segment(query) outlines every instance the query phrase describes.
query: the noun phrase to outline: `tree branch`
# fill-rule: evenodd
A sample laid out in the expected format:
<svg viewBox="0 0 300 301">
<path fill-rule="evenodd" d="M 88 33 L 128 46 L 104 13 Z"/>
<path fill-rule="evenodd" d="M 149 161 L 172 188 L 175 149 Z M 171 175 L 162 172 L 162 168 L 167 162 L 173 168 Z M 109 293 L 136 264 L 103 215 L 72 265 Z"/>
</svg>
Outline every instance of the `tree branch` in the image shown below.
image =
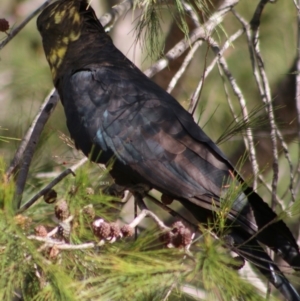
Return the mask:
<svg viewBox="0 0 300 301">
<path fill-rule="evenodd" d="M 210 36 L 213 30 L 223 21 L 224 17 L 232 8 L 232 7 L 238 3 L 238 0 L 226 0 L 218 9 L 209 19 L 204 25 L 192 31 L 189 35 L 189 39 L 184 39 L 179 42 L 170 50 L 166 53 L 165 57 L 159 60 L 146 70 L 143 72 L 149 77 L 153 77 L 154 75 L 168 66 L 169 62 L 177 58 L 199 39 L 205 39 Z"/>
<path fill-rule="evenodd" d="M 53 0 L 47 0 L 41 5 L 33 12 L 19 25 L 14 29 L 8 33 L 7 38 L 3 40 L 0 44 L 0 50 L 10 42 L 26 25 L 39 13 L 51 3 L 55 1 Z"/>
<path fill-rule="evenodd" d="M 17 209 L 19 209 L 21 204 L 22 196 L 26 181 L 29 169 L 33 155 L 37 145 L 38 141 L 43 129 L 45 124 L 49 118 L 52 112 L 56 106 L 59 100 L 58 94 L 55 91 L 44 103 L 43 107 L 38 115 L 35 119 L 31 127 L 25 137 L 25 140 L 23 140 L 23 146 L 21 143 L 21 150 L 17 151 L 17 158 L 15 162 L 20 161 L 20 155 L 19 157 L 20 152 L 23 148 L 27 141 L 28 141 L 22 157 L 22 165 L 19 172 L 16 183 L 16 190 L 14 204 Z M 14 165 L 14 169 L 18 165 Z M 28 135 L 30 137 L 28 140 Z"/>
<path fill-rule="evenodd" d="M 29 208 L 41 197 L 45 195 L 56 185 L 60 182 L 67 176 L 72 173 L 75 177 L 75 171 L 83 165 L 88 161 L 88 157 L 85 157 L 71 167 L 65 170 L 61 173 L 44 188 L 41 190 L 34 196 L 25 204 L 17 211 L 17 213 L 21 213 L 28 209 Z"/>
</svg>

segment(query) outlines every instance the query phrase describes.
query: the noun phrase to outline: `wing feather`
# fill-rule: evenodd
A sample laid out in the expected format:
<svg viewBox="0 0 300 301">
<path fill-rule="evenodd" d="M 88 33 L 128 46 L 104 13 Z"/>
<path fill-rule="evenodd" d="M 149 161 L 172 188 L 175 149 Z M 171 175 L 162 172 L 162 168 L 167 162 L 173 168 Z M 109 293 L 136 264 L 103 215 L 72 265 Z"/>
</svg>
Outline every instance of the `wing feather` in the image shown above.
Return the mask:
<svg viewBox="0 0 300 301">
<path fill-rule="evenodd" d="M 104 151 L 104 157 L 114 154 L 122 168 L 126 167 L 129 172 L 133 171 L 141 181 L 149 184 L 153 187 L 184 202 L 188 200 L 196 205 L 213 211 L 221 207 L 221 197 L 224 193 L 224 185 L 230 181 L 239 184 L 243 181 L 241 177 L 235 179 L 232 175 L 237 174 L 227 158 L 211 139 L 204 133 L 194 121 L 191 115 L 181 107 L 175 99 L 142 74 L 137 68 L 129 73 L 125 70 L 107 66 L 99 67 L 95 69 L 85 70 L 74 73 L 71 80 L 66 82 L 63 91 L 69 91 L 63 98 L 70 132 L 72 137 L 77 137 L 77 143 L 81 149 L 87 139 L 81 138 L 73 131 L 79 130 L 89 138 L 99 151 Z M 250 188 L 237 194 L 227 218 L 237 224 L 249 233 L 253 234 L 276 216 L 269 206 L 256 194 Z M 297 246 L 292 234 L 281 220 L 270 227 L 286 236 L 293 246 Z M 274 245 L 278 242 L 270 242 L 269 246 Z M 82 80 L 84 84 L 78 85 Z M 82 129 L 77 123 L 82 124 Z M 264 236 L 265 241 L 269 240 Z"/>
</svg>

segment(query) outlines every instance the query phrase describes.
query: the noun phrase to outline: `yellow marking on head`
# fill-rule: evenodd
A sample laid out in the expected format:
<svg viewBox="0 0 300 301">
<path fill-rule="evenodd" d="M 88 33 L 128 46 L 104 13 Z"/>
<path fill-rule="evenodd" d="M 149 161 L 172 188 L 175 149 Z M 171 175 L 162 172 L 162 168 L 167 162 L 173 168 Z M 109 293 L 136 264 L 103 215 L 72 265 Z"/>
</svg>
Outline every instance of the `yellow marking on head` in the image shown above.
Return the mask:
<svg viewBox="0 0 300 301">
<path fill-rule="evenodd" d="M 54 67 L 51 67 L 51 72 L 53 80 L 56 76 L 57 72 L 56 70 L 58 70 Z"/>
<path fill-rule="evenodd" d="M 58 58 L 56 53 L 51 51 L 51 52 L 48 58 L 49 61 L 52 66 L 55 65 L 56 61 L 57 61 L 57 57 Z"/>
<path fill-rule="evenodd" d="M 69 37 L 63 37 L 62 42 L 67 45 L 69 42 Z"/>
<path fill-rule="evenodd" d="M 55 24 L 57 24 L 61 23 L 62 20 L 66 13 L 66 12 L 67 11 L 64 10 L 56 12 L 54 16 L 54 20 Z"/>
<path fill-rule="evenodd" d="M 54 6 L 52 10 L 49 14 L 49 17 L 54 17 L 52 16 L 56 13 L 55 10 L 57 7 L 56 5 L 55 8 Z"/>
<path fill-rule="evenodd" d="M 69 37 L 70 41 L 75 41 L 79 39 L 80 35 L 80 31 L 75 32 L 77 31 L 72 31 L 71 33 L 70 31 Z"/>
<path fill-rule="evenodd" d="M 77 13 L 76 12 L 75 10 L 77 9 L 73 6 L 72 6 L 69 11 L 69 15 L 71 16 Z"/>
<path fill-rule="evenodd" d="M 63 59 L 67 50 L 67 46 L 62 46 L 58 48 L 56 52 L 57 56 L 61 59 Z"/>
<path fill-rule="evenodd" d="M 80 23 L 80 14 L 77 12 L 75 12 L 73 16 L 73 23 Z"/>
<path fill-rule="evenodd" d="M 62 63 L 67 50 L 67 45 L 63 45 L 53 49 L 51 51 L 47 57 L 48 62 L 51 67 L 52 73 L 52 75 L 54 71 L 52 70 L 57 70 Z"/>
<path fill-rule="evenodd" d="M 63 60 L 59 58 L 56 64 L 56 69 L 58 69 L 61 64 L 62 64 Z"/>
</svg>

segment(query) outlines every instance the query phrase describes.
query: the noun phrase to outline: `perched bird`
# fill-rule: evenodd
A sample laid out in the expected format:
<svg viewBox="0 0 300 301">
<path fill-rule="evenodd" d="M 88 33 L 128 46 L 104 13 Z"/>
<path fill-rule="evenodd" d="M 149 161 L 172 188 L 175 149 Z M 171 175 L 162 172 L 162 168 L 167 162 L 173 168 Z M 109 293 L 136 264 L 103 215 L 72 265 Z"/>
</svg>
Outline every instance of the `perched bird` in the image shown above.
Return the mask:
<svg viewBox="0 0 300 301">
<path fill-rule="evenodd" d="M 172 199 L 180 201 L 195 217 L 201 223 L 206 223 L 223 205 L 230 186 L 240 186 L 232 200 L 226 217 L 228 226 L 227 232 L 237 252 L 255 265 L 286 298 L 291 301 L 300 300 L 300 296 L 264 250 L 261 243 L 272 249 L 295 269 L 300 269 L 300 256 L 298 246 L 292 234 L 283 221 L 276 220 L 277 216 L 269 206 L 244 181 L 223 153 L 194 121 L 192 116 L 170 95 L 147 77 L 115 47 L 111 39 L 105 32 L 92 9 L 85 0 L 61 0 L 50 5 L 38 17 L 37 26 L 43 40 L 44 51 L 50 67 L 54 84 L 60 96 L 65 112 L 68 128 L 76 146 L 94 161 L 106 164 L 114 161 L 110 172 L 115 179 L 116 183 L 127 187 L 147 190 L 154 188 Z"/>
</svg>

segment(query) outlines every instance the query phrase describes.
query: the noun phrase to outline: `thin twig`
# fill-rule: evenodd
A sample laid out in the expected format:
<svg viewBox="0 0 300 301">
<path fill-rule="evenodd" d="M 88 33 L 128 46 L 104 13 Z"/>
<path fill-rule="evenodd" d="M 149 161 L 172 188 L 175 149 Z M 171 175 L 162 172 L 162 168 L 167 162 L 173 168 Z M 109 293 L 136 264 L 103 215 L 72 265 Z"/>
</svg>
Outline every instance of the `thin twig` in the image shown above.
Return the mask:
<svg viewBox="0 0 300 301">
<path fill-rule="evenodd" d="M 195 27 L 200 27 L 201 25 L 199 21 L 199 18 L 197 13 L 196 13 L 191 5 L 185 1 L 183 1 L 183 6 L 185 11 L 188 13 L 191 18 L 193 22 Z"/>
<path fill-rule="evenodd" d="M 263 10 L 265 6 L 269 1 L 270 0 L 261 0 L 257 6 L 251 21 L 250 20 L 251 28 L 254 32 L 257 32 L 259 28 L 260 24 L 260 21 Z M 256 40 L 258 43 L 258 39 Z M 258 36 L 256 37 L 258 38 Z"/>
<path fill-rule="evenodd" d="M 56 234 L 58 232 L 59 226 L 56 227 L 49 232 L 47 233 L 47 237 L 49 238 Z M 73 217 L 75 216 L 71 215 L 63 221 L 65 222 L 63 223 L 69 223 L 75 218 Z"/>
<path fill-rule="evenodd" d="M 49 104 L 50 100 L 53 103 L 58 102 L 59 98 L 58 99 L 57 94 L 55 98 L 53 96 L 55 92 L 54 88 L 45 99 L 42 105 L 41 106 L 40 110 L 33 121 L 29 129 L 28 129 L 19 146 L 9 167 L 6 172 L 6 179 L 9 180 L 11 176 L 15 172 L 19 165 L 23 157 L 24 151 L 25 151 L 27 147 L 31 137 L 34 130 L 37 125 L 38 121 L 41 122 L 42 120 L 46 122 L 47 120 L 46 118 L 41 119 L 40 116 L 44 114 L 49 118 L 50 116 L 49 111 L 48 113 L 45 109 Z"/>
<path fill-rule="evenodd" d="M 169 62 L 177 58 L 183 53 L 192 45 L 198 40 L 207 38 L 216 27 L 222 22 L 224 17 L 232 8 L 232 7 L 238 3 L 238 0 L 225 0 L 218 9 L 209 19 L 204 25 L 192 31 L 189 35 L 188 39 L 184 39 L 179 42 L 170 50 L 166 53 L 165 57 L 159 60 L 144 72 L 148 77 L 153 77 L 154 75 L 168 66 Z"/>
<path fill-rule="evenodd" d="M 227 87 L 224 75 L 224 73 L 219 64 L 218 63 L 218 67 L 219 73 L 223 82 L 224 89 L 227 101 L 228 104 L 235 122 L 238 123 L 240 119 L 235 112 L 233 104 L 229 93 Z M 248 152 L 250 151 L 249 144 L 247 137 L 248 136 L 242 135 L 246 149 Z M 257 186 L 257 182 L 255 178 L 254 177 L 253 185 L 253 189 L 256 190 Z M 254 176 L 257 173 L 255 173 L 253 165 L 251 164 L 253 171 Z M 254 150 L 255 151 L 255 148 L 253 148 Z M 255 156 L 255 153 L 253 155 Z M 250 161 L 251 163 L 253 162 L 251 161 Z M 252 134 L 251 131 L 250 133 Z"/>
<path fill-rule="evenodd" d="M 207 47 L 206 52 L 204 56 L 204 62 L 203 71 L 201 77 L 200 83 L 195 90 L 191 98 L 189 111 L 193 116 L 195 112 L 197 107 L 200 100 L 201 94 L 203 88 L 203 84 L 206 77 L 207 65 L 206 67 L 207 62 L 207 58 L 210 47 L 208 39 L 207 42 Z"/>
<path fill-rule="evenodd" d="M 185 223 L 195 230 L 195 231 L 199 229 L 198 228 L 197 225 L 196 225 L 187 219 L 185 218 L 177 212 L 172 209 L 156 199 L 156 198 L 149 194 L 144 195 L 151 200 L 154 203 L 165 211 L 169 213 L 171 216 L 176 217 L 180 219 Z"/>
<path fill-rule="evenodd" d="M 248 110 L 246 105 L 246 101 L 241 90 L 238 85 L 236 81 L 229 70 L 227 63 L 223 56 L 219 55 L 220 49 L 216 41 L 210 38 L 210 43 L 213 50 L 218 57 L 220 66 L 222 69 L 228 80 L 231 85 L 233 91 L 237 98 L 238 98 L 244 120 L 246 123 L 249 122 L 249 115 Z M 247 140 L 248 144 L 249 153 L 254 175 L 253 186 L 255 187 L 257 186 L 258 164 L 256 158 L 256 151 L 255 151 L 253 135 L 251 128 L 247 128 L 246 133 Z"/>
<path fill-rule="evenodd" d="M 276 200 L 278 181 L 279 168 L 278 163 L 278 148 L 277 137 L 282 134 L 277 134 L 279 130 L 276 125 L 275 121 L 274 112 L 273 106 L 271 100 L 271 92 L 267 75 L 266 74 L 262 57 L 260 52 L 259 41 L 259 28 L 261 15 L 265 5 L 270 1 L 266 0 L 261 0 L 258 5 L 256 9 L 253 17 L 250 23 L 250 26 L 252 31 L 252 35 L 250 40 L 248 40 L 249 45 L 250 55 L 254 72 L 254 76 L 257 83 L 262 101 L 266 104 L 266 108 L 268 116 L 270 127 L 270 135 L 272 144 L 273 162 L 272 194 L 271 207 L 273 210 L 276 204 Z M 270 295 L 271 287 L 269 283 L 267 291 L 267 299 Z"/>
<path fill-rule="evenodd" d="M 225 51 L 229 48 L 236 39 L 242 35 L 244 31 L 241 29 L 236 32 L 236 33 L 229 37 L 227 41 L 224 44 L 222 48 L 219 52 L 215 57 L 209 66 L 205 69 L 205 73 L 201 76 L 201 78 L 196 88 L 191 97 L 191 100 L 188 111 L 192 114 L 194 112 L 198 104 L 200 92 L 202 88 L 203 84 L 203 83 L 206 78 L 211 72 L 217 63 L 219 58 L 218 55 L 223 55 Z"/>
<path fill-rule="evenodd" d="M 238 123 L 239 117 L 238 119 L 238 115 L 235 112 L 233 104 L 227 87 L 224 75 L 224 73 L 221 68 L 219 64 L 218 65 L 218 70 L 223 83 L 224 90 L 227 101 L 229 107 L 235 122 Z M 243 135 L 244 142 L 246 146 L 247 150 L 248 148 L 248 143 L 244 136 Z"/>
<path fill-rule="evenodd" d="M 55 0 L 47 0 L 33 12 L 19 25 L 11 31 L 8 34 L 6 39 L 1 42 L 0 46 L 0 50 L 14 38 L 34 17 L 51 3 Z"/>
<path fill-rule="evenodd" d="M 111 28 L 119 18 L 132 8 L 133 4 L 133 0 L 126 0 L 121 3 L 120 4 L 113 7 L 110 12 L 107 13 L 100 18 L 100 21 L 103 26 Z M 0 50 L 10 42 L 28 23 L 45 8 L 50 4 L 56 0 L 47 0 L 41 5 L 33 12 L 19 25 L 11 31 L 8 33 L 7 38 L 0 43 Z"/>
<path fill-rule="evenodd" d="M 268 79 L 266 74 L 262 57 L 260 52 L 259 41 L 259 31 L 260 19 L 264 6 L 270 1 L 266 0 L 261 0 L 257 7 L 253 17 L 250 23 L 252 31 L 252 40 L 251 40 L 255 58 L 256 60 L 256 66 L 258 70 L 260 78 L 258 79 L 261 83 L 263 88 L 260 92 L 262 100 L 266 105 L 270 126 L 270 135 L 272 143 L 273 163 L 273 168 L 272 191 L 272 196 L 271 207 L 274 208 L 276 201 L 276 194 L 278 183 L 278 176 L 279 172 L 278 161 L 278 156 L 277 129 L 275 122 L 274 112 L 273 107 L 271 100 L 271 93 Z"/>
<path fill-rule="evenodd" d="M 85 164 L 88 160 L 86 157 L 82 159 L 81 160 L 71 167 L 65 170 L 61 173 L 44 188 L 41 190 L 34 196 L 25 204 L 18 210 L 18 213 L 22 213 L 23 212 L 33 205 L 39 198 L 45 195 L 57 184 L 70 174 L 71 174 L 75 175 L 75 171 L 80 167 Z"/>
<path fill-rule="evenodd" d="M 60 240 L 54 239 L 51 237 L 57 233 L 59 227 L 56 227 L 44 237 L 33 235 L 26 237 L 31 240 L 34 240 L 46 243 L 38 249 L 41 251 L 47 247 L 51 247 L 56 246 L 57 249 L 66 250 L 89 249 L 104 245 L 108 240 L 111 244 L 117 240 L 108 239 L 110 240 L 101 239 L 99 243 L 87 243 L 76 245 L 70 244 Z M 156 222 L 160 229 L 167 231 L 172 230 L 162 222 L 159 217 L 149 210 L 143 209 L 138 215 L 128 226 L 134 229 L 144 218 L 148 216 L 152 218 Z M 64 222 L 68 223 L 72 221 L 74 217 L 70 215 Z M 122 237 L 122 235 L 119 236 Z"/>
<path fill-rule="evenodd" d="M 278 163 L 278 146 L 277 139 L 278 139 L 284 151 L 285 156 L 288 162 L 290 170 L 290 189 L 292 201 L 295 201 L 295 196 L 293 188 L 294 176 L 293 166 L 292 164 L 287 145 L 284 141 L 283 137 L 275 122 L 274 110 L 272 104 L 270 88 L 267 76 L 265 71 L 262 57 L 260 52 L 258 40 L 259 36 L 259 28 L 260 18 L 263 10 L 268 1 L 264 0 L 261 0 L 250 23 L 252 30 L 252 44 L 255 57 L 263 89 L 261 92 L 262 100 L 266 103 L 269 119 L 271 130 L 271 136 L 273 156 L 274 161 L 273 164 L 272 196 L 272 207 L 274 207 L 276 200 L 276 193 L 278 181 L 279 168 Z"/>
<path fill-rule="evenodd" d="M 296 93 L 295 97 L 297 114 L 298 136 L 298 142 L 300 142 L 300 26 L 300 0 L 294 0 L 295 5 L 297 9 L 297 30 L 298 28 L 297 35 L 297 46 L 296 67 Z M 296 178 L 300 179 L 299 178 L 300 172 L 300 146 L 298 143 L 298 159 L 295 170 L 294 182 L 296 183 L 296 187 L 294 191 L 294 192 L 298 194 L 299 193 L 300 185 L 300 181 L 298 181 L 298 186 L 297 183 Z M 300 231 L 298 228 L 297 239 L 297 243 L 299 243 L 300 241 Z"/>
<path fill-rule="evenodd" d="M 299 15 L 300 9 L 300 5 L 299 0 L 294 0 L 293 1 L 295 6 L 298 12 L 298 16 Z M 298 1 L 298 3 L 296 2 Z"/>
<path fill-rule="evenodd" d="M 168 87 L 167 90 L 168 94 L 169 92 L 170 94 L 175 87 L 179 80 L 183 75 L 190 63 L 193 58 L 195 53 L 199 47 L 202 43 L 202 41 L 196 41 L 194 45 L 192 47 L 190 51 L 189 51 L 180 67 L 170 82 Z"/>
<path fill-rule="evenodd" d="M 101 23 L 105 28 L 108 31 L 112 28 L 118 19 L 130 10 L 133 6 L 133 0 L 125 0 L 119 4 L 114 6 L 111 10 L 103 15 L 99 20 Z"/>
<path fill-rule="evenodd" d="M 58 249 L 64 250 L 68 250 L 89 249 L 94 248 L 98 245 L 95 243 L 85 243 L 77 245 L 69 244 L 59 240 L 50 238 L 48 237 L 42 237 L 34 235 L 31 235 L 27 237 L 30 240 L 34 240 L 42 242 L 44 242 L 46 247 L 51 247 L 55 246 Z"/>
<path fill-rule="evenodd" d="M 296 196 L 294 188 L 294 169 L 292 161 L 288 148 L 288 146 L 284 140 L 283 136 L 281 132 L 276 126 L 276 131 L 277 137 L 279 141 L 283 151 L 285 157 L 288 163 L 290 172 L 289 177 L 290 175 L 290 181 L 289 186 L 288 188 L 291 194 L 291 201 L 294 202 L 295 202 L 296 198 Z M 299 154 L 300 156 L 300 151 Z"/>
<path fill-rule="evenodd" d="M 270 194 L 272 193 L 272 188 L 265 180 L 261 174 L 259 174 L 258 177 L 259 180 L 263 186 L 267 189 Z M 283 211 L 285 210 L 287 206 L 283 200 L 281 199 L 276 195 L 276 201 L 281 210 Z"/>
<path fill-rule="evenodd" d="M 300 5 L 300 0 L 296 0 L 298 1 L 298 5 L 296 5 L 296 6 L 298 10 L 297 19 L 298 27 L 297 25 L 298 30 L 297 35 L 297 54 L 296 73 L 296 97 L 295 97 L 297 113 L 298 131 L 298 138 L 300 142 L 300 13 L 299 9 Z M 300 146 L 299 144 L 298 153 L 298 159 L 296 171 L 300 173 Z"/>
<path fill-rule="evenodd" d="M 18 210 L 20 208 L 22 197 L 26 182 L 29 169 L 32 159 L 35 150 L 40 136 L 44 127 L 52 112 L 56 106 L 59 100 L 58 94 L 54 92 L 44 106 L 38 116 L 35 120 L 36 122 L 32 130 L 30 138 L 29 137 L 28 143 L 24 152 L 22 160 L 22 164 L 16 181 L 16 191 L 14 201 L 15 206 Z"/>
<path fill-rule="evenodd" d="M 156 223 L 159 227 L 160 229 L 165 230 L 170 230 L 170 228 L 165 225 L 160 219 L 160 218 L 151 211 L 146 209 L 143 209 L 135 218 L 129 225 L 130 227 L 134 228 L 139 224 L 140 224 L 143 219 L 147 216 L 151 217 Z"/>
<path fill-rule="evenodd" d="M 253 39 L 251 33 L 250 26 L 236 11 L 232 10 L 232 11 L 235 16 L 241 23 L 245 29 L 247 38 L 250 57 L 252 64 L 253 72 L 261 97 L 265 104 L 267 101 L 265 100 L 266 96 L 265 91 L 265 87 L 268 87 L 266 91 L 270 91 L 270 89 L 267 81 L 261 80 L 261 74 L 260 69 L 256 66 L 258 65 L 256 52 L 253 45 L 254 44 Z M 276 135 L 281 145 L 284 152 L 285 157 L 288 162 L 290 170 L 290 183 L 289 188 L 293 203 L 295 200 L 295 192 L 293 187 L 294 179 L 294 174 L 292 162 L 290 156 L 287 145 L 284 140 L 281 132 L 276 125 L 275 122 L 272 123 L 275 128 Z M 260 14 L 256 13 L 252 20 L 253 20 L 254 24 L 259 24 L 259 21 L 257 21 L 258 16 L 262 15 L 260 10 Z M 274 179 L 273 177 L 272 190 L 272 200 L 274 197 L 274 201 L 277 198 L 276 191 L 274 193 Z M 270 105 L 272 106 L 270 92 L 267 93 Z M 273 147 L 273 155 L 274 153 L 274 144 L 272 139 Z M 271 120 L 275 121 L 274 114 Z M 276 156 L 274 159 L 274 163 L 276 163 Z M 254 25 L 251 26 L 257 30 Z M 277 148 L 276 149 L 277 157 L 278 157 Z M 265 74 L 263 78 L 267 78 Z M 258 39 L 255 43 L 258 44 Z M 262 61 L 261 60 L 262 66 L 264 70 Z M 266 112 L 269 112 L 268 107 Z M 278 164 L 278 158 L 277 159 L 277 166 Z M 269 119 L 270 121 L 270 114 Z"/>
</svg>

